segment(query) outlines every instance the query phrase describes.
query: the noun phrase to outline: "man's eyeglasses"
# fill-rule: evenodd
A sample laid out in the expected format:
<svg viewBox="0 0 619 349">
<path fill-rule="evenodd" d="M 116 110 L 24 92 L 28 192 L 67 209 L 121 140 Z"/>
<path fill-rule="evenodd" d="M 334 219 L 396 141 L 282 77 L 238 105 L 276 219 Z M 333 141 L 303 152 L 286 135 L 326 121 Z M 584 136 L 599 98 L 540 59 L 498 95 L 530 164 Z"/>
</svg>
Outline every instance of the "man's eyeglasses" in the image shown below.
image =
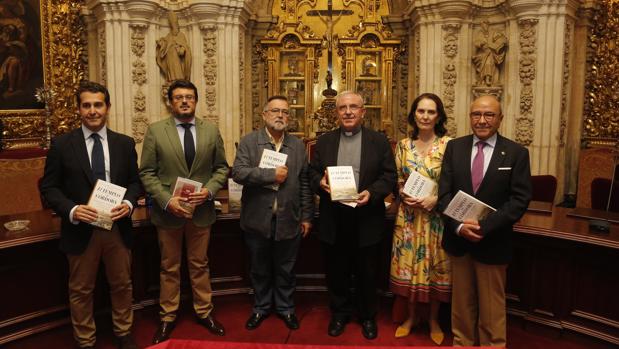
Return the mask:
<svg viewBox="0 0 619 349">
<path fill-rule="evenodd" d="M 346 112 L 347 110 L 347 109 L 353 112 L 356 112 L 363 108 L 361 107 L 363 106 L 353 105 L 341 105 L 337 107 L 338 112 Z"/>
<path fill-rule="evenodd" d="M 288 116 L 290 112 L 288 111 L 290 110 L 284 109 L 275 108 L 268 110 L 268 111 L 273 114 L 280 114 L 280 113 L 285 116 Z"/>
<path fill-rule="evenodd" d="M 484 113 L 478 112 L 471 112 L 470 114 L 470 118 L 474 121 L 478 121 L 481 119 L 482 115 L 486 121 L 492 121 L 496 118 L 497 114 L 493 112 L 488 112 Z"/>
<path fill-rule="evenodd" d="M 172 97 L 174 101 L 180 102 L 181 101 L 185 100 L 190 102 L 195 100 L 195 96 L 193 95 L 176 95 Z"/>
</svg>

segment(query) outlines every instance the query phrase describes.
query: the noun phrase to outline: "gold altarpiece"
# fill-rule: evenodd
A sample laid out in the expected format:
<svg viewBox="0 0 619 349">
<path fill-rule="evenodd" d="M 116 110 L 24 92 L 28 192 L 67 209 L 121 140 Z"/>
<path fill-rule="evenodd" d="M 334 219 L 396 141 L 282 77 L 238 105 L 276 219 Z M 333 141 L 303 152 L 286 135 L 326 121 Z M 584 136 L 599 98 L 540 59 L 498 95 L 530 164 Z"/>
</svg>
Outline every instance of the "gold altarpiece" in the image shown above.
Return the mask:
<svg viewBox="0 0 619 349">
<path fill-rule="evenodd" d="M 363 96 L 366 109 L 365 126 L 382 131 L 391 137 L 395 136 L 393 114 L 394 62 L 402 51 L 400 39 L 395 37 L 389 28 L 383 24 L 381 18 L 389 13 L 388 2 L 383 0 L 369 1 L 347 0 L 340 1 L 322 0 L 303 0 L 299 1 L 283 1 L 274 3 L 272 13 L 277 20 L 260 40 L 257 51 L 265 64 L 265 80 L 267 96 L 278 94 L 287 96 L 291 108 L 290 130 L 305 138 L 312 138 L 321 133 L 337 127 L 334 98 L 339 91 L 350 90 L 358 92 Z"/>
</svg>

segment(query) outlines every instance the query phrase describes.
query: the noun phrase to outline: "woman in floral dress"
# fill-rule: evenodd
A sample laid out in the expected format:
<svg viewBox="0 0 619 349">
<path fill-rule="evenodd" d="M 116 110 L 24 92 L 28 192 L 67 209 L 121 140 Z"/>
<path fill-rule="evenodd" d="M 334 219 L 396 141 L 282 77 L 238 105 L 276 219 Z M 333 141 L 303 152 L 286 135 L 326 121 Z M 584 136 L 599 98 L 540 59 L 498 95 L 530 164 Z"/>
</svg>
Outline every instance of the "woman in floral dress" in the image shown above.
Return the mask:
<svg viewBox="0 0 619 349">
<path fill-rule="evenodd" d="M 438 321 L 439 302 L 449 302 L 451 297 L 451 270 L 448 256 L 442 248 L 443 224 L 439 213 L 435 208 L 437 201 L 436 190 L 432 195 L 425 197 L 409 197 L 401 191 L 411 171 L 415 171 L 438 184 L 443 156 L 447 143 L 450 139 L 446 134 L 445 123 L 447 119 L 442 102 L 436 94 L 424 93 L 414 100 L 407 120 L 412 127 L 411 137 L 402 140 L 398 143 L 395 154 L 398 176 L 400 203 L 394 229 L 390 278 L 390 288 L 396 296 L 405 298 L 408 306 L 406 320 L 397 328 L 395 336 L 399 338 L 408 335 L 416 322 L 416 311 L 418 303 L 430 303 L 430 338 L 438 344 L 442 343 L 444 336 Z"/>
</svg>

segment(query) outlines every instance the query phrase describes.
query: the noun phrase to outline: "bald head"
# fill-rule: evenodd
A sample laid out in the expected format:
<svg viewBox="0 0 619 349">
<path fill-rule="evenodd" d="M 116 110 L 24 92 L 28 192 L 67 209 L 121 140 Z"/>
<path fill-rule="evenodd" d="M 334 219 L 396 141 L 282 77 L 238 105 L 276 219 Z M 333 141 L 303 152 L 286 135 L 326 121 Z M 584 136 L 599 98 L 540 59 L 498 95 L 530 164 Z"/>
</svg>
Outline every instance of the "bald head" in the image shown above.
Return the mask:
<svg viewBox="0 0 619 349">
<path fill-rule="evenodd" d="M 474 134 L 481 140 L 486 140 L 494 135 L 500 126 L 503 117 L 500 103 L 496 97 L 487 95 L 478 98 L 471 103 L 470 114 L 471 127 Z"/>
</svg>

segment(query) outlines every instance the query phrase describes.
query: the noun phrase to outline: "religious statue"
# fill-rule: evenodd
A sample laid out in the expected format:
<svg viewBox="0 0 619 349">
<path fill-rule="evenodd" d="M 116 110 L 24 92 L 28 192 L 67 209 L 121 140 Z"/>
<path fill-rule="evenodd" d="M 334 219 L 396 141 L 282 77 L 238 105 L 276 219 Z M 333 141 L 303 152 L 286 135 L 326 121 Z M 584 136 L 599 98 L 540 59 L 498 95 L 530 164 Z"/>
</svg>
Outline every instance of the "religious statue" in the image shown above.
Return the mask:
<svg viewBox="0 0 619 349">
<path fill-rule="evenodd" d="M 287 61 L 288 70 L 285 74 L 285 76 L 301 76 L 300 69 L 300 62 L 298 57 L 296 56 L 290 56 Z"/>
<path fill-rule="evenodd" d="M 319 10 L 317 13 L 320 19 L 326 26 L 325 33 L 323 36 L 322 47 L 330 51 L 337 47 L 338 41 L 338 35 L 334 33 L 334 27 L 336 23 L 340 20 L 344 12 L 340 11 L 338 16 L 334 21 L 332 13 L 327 16 L 323 16 Z"/>
<path fill-rule="evenodd" d="M 361 76 L 376 76 L 377 65 L 374 58 L 370 56 L 367 56 L 363 58 L 362 63 L 362 72 Z"/>
<path fill-rule="evenodd" d="M 491 34 L 489 30 L 489 25 L 487 21 L 481 22 L 481 30 L 475 38 L 474 43 L 476 49 L 476 53 L 472 58 L 477 74 L 477 86 L 496 86 L 499 82 L 499 69 L 504 61 L 508 45 L 508 38 L 501 32 L 496 31 Z"/>
<path fill-rule="evenodd" d="M 191 50 L 185 35 L 179 29 L 178 20 L 174 11 L 170 11 L 168 16 L 171 29 L 167 35 L 157 40 L 157 55 L 156 60 L 158 65 L 165 76 L 168 82 L 180 79 L 190 80 L 192 59 Z"/>
</svg>

